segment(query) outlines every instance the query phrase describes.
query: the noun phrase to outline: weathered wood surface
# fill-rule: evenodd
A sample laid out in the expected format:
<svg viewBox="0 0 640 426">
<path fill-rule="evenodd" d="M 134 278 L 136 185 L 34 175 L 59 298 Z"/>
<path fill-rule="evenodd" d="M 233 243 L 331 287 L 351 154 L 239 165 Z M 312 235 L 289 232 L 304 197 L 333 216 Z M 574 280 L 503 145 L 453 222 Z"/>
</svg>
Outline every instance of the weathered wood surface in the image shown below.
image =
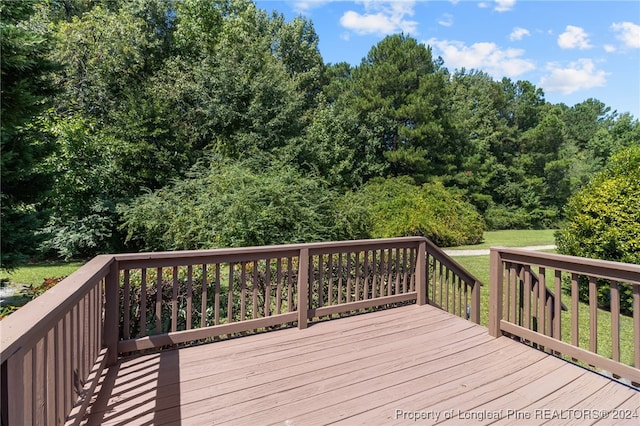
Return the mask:
<svg viewBox="0 0 640 426">
<path fill-rule="evenodd" d="M 496 422 L 510 424 L 591 424 L 596 421 L 575 418 L 602 409 L 612 415 L 597 424 L 638 424 L 639 418 L 612 419 L 618 408 L 640 415 L 640 392 L 505 337 L 494 339 L 488 335 L 487 329 L 428 305 L 403 307 L 312 324 L 305 331 L 293 328 L 187 348 L 123 359 L 104 373 L 84 424 L 122 425 L 163 424 L 201 425 L 226 424 L 239 425 L 384 424 L 415 424 L 411 412 L 433 417 L 417 423 L 435 424 L 452 415 L 447 424 L 490 424 Z"/>
</svg>

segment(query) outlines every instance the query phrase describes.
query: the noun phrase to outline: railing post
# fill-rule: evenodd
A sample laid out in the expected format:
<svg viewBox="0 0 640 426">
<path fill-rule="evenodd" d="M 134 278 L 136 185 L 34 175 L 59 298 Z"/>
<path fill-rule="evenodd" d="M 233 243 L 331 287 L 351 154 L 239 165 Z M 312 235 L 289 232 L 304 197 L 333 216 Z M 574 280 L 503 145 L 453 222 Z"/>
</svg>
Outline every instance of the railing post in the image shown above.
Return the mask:
<svg viewBox="0 0 640 426">
<path fill-rule="evenodd" d="M 635 349 L 634 358 L 634 362 L 635 368 L 640 369 L 640 284 L 632 284 L 633 316 L 634 344 Z"/>
<path fill-rule="evenodd" d="M 503 276 L 502 263 L 500 255 L 499 248 L 490 248 L 490 275 L 489 279 L 490 283 L 489 292 L 489 334 L 494 337 L 500 337 L 502 334 L 500 326 L 500 321 L 502 320 L 503 300 Z"/>
<path fill-rule="evenodd" d="M 419 242 L 417 254 L 416 275 L 416 305 L 425 305 L 427 297 L 427 284 L 426 280 L 427 276 L 426 271 L 426 242 L 424 240 Z"/>
<path fill-rule="evenodd" d="M 301 248 L 299 256 L 298 276 L 297 293 L 297 303 L 298 325 L 299 329 L 307 329 L 308 313 L 309 277 L 309 252 L 308 248 Z"/>
<path fill-rule="evenodd" d="M 105 346 L 107 347 L 106 364 L 108 366 L 114 365 L 117 361 L 118 356 L 119 320 L 119 269 L 117 260 L 113 259 L 110 265 L 108 274 L 105 279 L 105 307 L 104 334 Z"/>
<path fill-rule="evenodd" d="M 481 285 L 480 281 L 476 280 L 473 285 L 471 292 L 471 299 L 472 303 L 470 320 L 476 324 L 480 324 L 480 310 L 481 298 L 480 300 Z"/>
</svg>

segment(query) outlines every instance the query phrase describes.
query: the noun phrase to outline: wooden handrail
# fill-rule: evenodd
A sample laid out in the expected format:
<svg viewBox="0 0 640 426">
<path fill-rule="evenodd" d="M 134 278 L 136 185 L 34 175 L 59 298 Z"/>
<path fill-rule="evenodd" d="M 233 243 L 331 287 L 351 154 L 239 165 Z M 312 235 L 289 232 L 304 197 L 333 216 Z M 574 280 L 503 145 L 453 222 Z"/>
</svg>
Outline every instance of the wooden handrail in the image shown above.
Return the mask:
<svg viewBox="0 0 640 426">
<path fill-rule="evenodd" d="M 115 259 L 123 264 L 127 264 L 127 262 L 143 260 L 152 262 L 161 259 L 170 259 L 182 265 L 186 262 L 200 263 L 202 259 L 209 259 L 213 257 L 236 256 L 246 256 L 250 254 L 270 254 L 273 258 L 277 254 L 283 255 L 288 252 L 298 252 L 305 247 L 312 254 L 333 252 L 346 251 L 352 251 L 374 246 L 381 248 L 390 248 L 405 243 L 418 243 L 422 241 L 430 241 L 423 237 L 397 237 L 393 238 L 358 240 L 350 240 L 326 242 L 306 243 L 260 246 L 197 250 L 133 253 L 123 253 L 112 255 Z M 432 244 L 433 247 L 438 247 Z"/>
<path fill-rule="evenodd" d="M 640 383 L 640 265 L 584 258 L 518 249 L 495 247 L 490 249 L 490 286 L 489 333 L 497 338 L 505 333 L 559 355 L 563 355 L 636 383 Z M 620 304 L 618 283 L 625 283 L 632 288 L 633 307 L 632 312 L 633 341 L 631 345 L 633 352 L 633 359 L 630 366 L 620 361 Z M 596 282 L 599 278 L 611 283 L 611 357 L 601 356 L 598 345 L 598 295 Z M 579 306 L 579 280 L 581 276 L 589 278 L 585 282 L 589 287 L 588 314 L 589 318 L 588 347 L 580 347 L 578 314 Z M 564 277 L 571 282 L 571 317 L 571 336 L 561 336 L 560 311 L 563 306 L 561 285 Z M 555 304 L 547 304 L 548 292 L 544 279 L 547 269 L 554 275 Z M 531 280 L 533 266 L 540 268 L 539 281 Z M 523 282 L 519 274 L 527 270 L 526 274 Z M 545 324 L 546 318 L 554 318 L 551 324 Z M 533 291 L 535 284 L 539 285 L 537 292 Z M 525 289 L 519 294 L 518 286 Z"/>
<path fill-rule="evenodd" d="M 428 280 L 428 298 L 429 303 L 442 309 L 480 324 L 480 288 L 482 284 L 479 280 L 436 245 L 427 238 L 426 243 L 427 256 L 433 258 L 432 273 Z M 454 300 L 449 299 L 450 292 Z M 458 280 L 459 285 L 453 282 Z"/>
<path fill-rule="evenodd" d="M 502 261 L 546 267 L 546 268 L 562 270 L 566 272 L 587 275 L 605 279 L 609 279 L 636 284 L 640 284 L 640 265 L 571 256 L 550 253 L 519 249 L 500 247 L 494 247 L 490 250 L 499 252 Z"/>
<path fill-rule="evenodd" d="M 452 257 L 448 255 L 439 247 L 431 241 L 427 239 L 426 241 L 427 247 L 427 253 L 435 257 L 445 266 L 452 271 L 464 281 L 469 283 L 473 283 L 478 282 L 481 286 L 482 284 L 476 277 L 463 267 Z"/>
<path fill-rule="evenodd" d="M 87 289 L 92 283 L 105 277 L 113 260 L 113 256 L 101 255 L 94 258 L 56 285 L 43 294 L 31 301 L 22 308 L 0 321 L 0 361 L 4 362 L 22 347 L 31 345 L 38 340 L 50 330 L 53 323 L 57 322 L 63 315 L 75 306 L 79 299 L 86 295 Z"/>
<path fill-rule="evenodd" d="M 131 305 L 130 301 L 141 299 L 140 308 L 134 319 L 128 310 L 124 309 L 120 341 L 117 346 L 120 353 L 216 337 L 221 335 L 255 330 L 292 322 L 293 317 L 299 328 L 305 328 L 309 320 L 315 317 L 397 303 L 412 299 L 420 302 L 426 298 L 426 239 L 421 236 L 372 240 L 363 240 L 175 252 L 120 254 L 113 256 L 118 268 L 126 274 L 124 292 L 134 291 L 129 278 L 135 274 L 141 275 L 141 284 L 136 284 L 142 293 L 139 297 L 123 293 L 123 304 Z M 177 327 L 176 307 L 180 302 L 186 317 L 182 321 L 182 328 Z M 170 303 L 173 313 L 160 323 L 162 315 L 168 315 L 168 311 L 162 307 Z M 194 314 L 202 319 L 201 324 L 192 324 Z M 287 314 L 281 312 L 282 301 L 286 302 Z M 172 288 L 170 299 L 165 299 L 164 293 Z M 407 249 L 412 253 L 415 264 L 408 258 Z M 227 307 L 219 303 L 225 296 L 227 300 Z M 149 289 L 149 279 L 158 283 Z M 285 279 L 289 285 L 285 293 L 283 286 Z M 207 319 L 202 315 L 206 308 L 209 312 Z M 195 298 L 200 300 L 201 308 L 194 303 Z M 172 277 L 160 276 L 168 272 Z M 155 308 L 150 306 L 155 300 Z"/>
<path fill-rule="evenodd" d="M 27 424 L 63 424 L 74 406 L 85 407 L 105 364 L 97 361 L 102 354 L 103 318 L 103 284 L 113 262 L 113 257 L 104 255 L 95 258 L 52 288 L 0 322 L 2 374 L 1 380 L 2 392 L 1 410 L 2 424 L 14 425 Z"/>
</svg>

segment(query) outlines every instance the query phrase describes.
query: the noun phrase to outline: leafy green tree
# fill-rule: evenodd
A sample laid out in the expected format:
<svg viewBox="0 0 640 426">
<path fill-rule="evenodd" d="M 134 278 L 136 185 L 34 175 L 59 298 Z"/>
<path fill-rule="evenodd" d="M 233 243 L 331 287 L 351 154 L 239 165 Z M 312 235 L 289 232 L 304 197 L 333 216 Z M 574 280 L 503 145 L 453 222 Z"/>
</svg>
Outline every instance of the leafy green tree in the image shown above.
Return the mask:
<svg viewBox="0 0 640 426">
<path fill-rule="evenodd" d="M 366 164 L 357 157 L 357 148 L 354 143 L 353 135 L 357 132 L 358 124 L 356 117 L 349 114 L 345 111 L 339 114 L 319 96 L 321 100 L 319 105 L 314 109 L 312 121 L 303 130 L 302 136 L 291 141 L 285 150 L 281 151 L 285 163 L 296 164 L 298 169 L 306 174 L 316 175 L 326 181 L 328 186 L 338 190 L 355 189 L 362 184 L 362 176 L 372 171 L 365 169 Z"/>
<path fill-rule="evenodd" d="M 447 184 L 466 190 L 471 202 L 478 208 L 480 213 L 484 214 L 493 203 L 491 183 L 499 162 L 498 158 L 504 158 L 501 154 L 503 141 L 511 137 L 509 126 L 502 112 L 505 108 L 506 100 L 500 83 L 496 82 L 486 73 L 475 71 L 468 72 L 464 69 L 453 73 L 448 89 L 450 109 L 453 122 L 458 129 L 462 143 L 466 146 L 459 171 L 450 177 Z"/>
<path fill-rule="evenodd" d="M 590 173 L 597 172 L 603 168 L 611 156 L 627 147 L 640 144 L 640 121 L 633 118 L 630 114 L 626 113 L 616 117 L 615 119 L 606 120 L 592 133 L 590 138 L 585 143 L 586 148 L 584 151 L 591 165 Z"/>
<path fill-rule="evenodd" d="M 541 115 L 542 109 L 546 104 L 543 90 L 539 88 L 527 81 L 518 81 L 514 83 L 509 78 L 504 78 L 501 83 L 508 101 L 507 105 L 504 111 L 505 117 L 509 120 L 510 124 L 516 127 L 519 131 L 523 132 L 533 128 L 538 125 Z"/>
<path fill-rule="evenodd" d="M 54 98 L 54 108 L 47 112 L 45 122 L 58 149 L 47 161 L 45 167 L 55 178 L 46 205 L 51 215 L 41 235 L 45 238 L 42 248 L 45 252 L 64 257 L 84 257 L 120 248 L 115 204 L 138 194 L 142 187 L 157 188 L 184 172 L 190 166 L 186 150 L 175 137 L 159 106 L 149 80 L 163 61 L 163 47 L 167 39 L 166 22 L 159 22 L 159 8 L 163 3 L 150 1 L 120 2 L 121 8 L 94 6 L 79 14 L 74 13 L 66 19 L 52 19 L 51 29 L 55 31 L 57 43 L 51 56 L 66 67 L 54 77 L 54 82 L 63 90 Z M 145 14 L 144 5 L 150 7 Z M 160 26 L 154 29 L 153 21 Z"/>
<path fill-rule="evenodd" d="M 567 139 L 572 140 L 579 148 L 584 149 L 597 131 L 608 121 L 610 121 L 612 117 L 608 115 L 610 108 L 603 103 L 595 99 L 591 98 L 574 106 L 566 111 L 564 115 L 564 119 L 566 128 Z"/>
<path fill-rule="evenodd" d="M 119 199 L 114 192 L 118 170 L 117 158 L 121 155 L 97 128 L 95 120 L 76 115 L 64 119 L 54 118 L 47 124 L 51 137 L 55 139 L 58 148 L 55 154 L 46 159 L 45 166 L 56 179 L 47 197 L 47 206 L 51 214 L 40 234 L 46 237 L 40 249 L 45 255 L 67 258 L 86 258 L 96 253 L 111 251 L 121 246 L 115 241 L 118 237 L 114 200 Z"/>
<path fill-rule="evenodd" d="M 640 264 L 640 143 L 622 151 L 614 156 L 603 171 L 595 176 L 586 186 L 572 197 L 566 207 L 566 223 L 556 235 L 558 249 L 561 253 L 570 255 L 629 263 Z M 631 308 L 631 288 L 627 285 L 621 295 L 621 308 L 628 313 Z M 599 301 L 601 305 L 608 306 L 609 300 L 608 286 L 600 286 Z M 586 290 L 582 294 L 583 298 L 589 298 Z"/>
<path fill-rule="evenodd" d="M 270 20 L 272 37 L 271 46 L 272 53 L 279 61 L 294 81 L 297 90 L 304 95 L 305 103 L 305 109 L 310 109 L 316 105 L 316 97 L 322 90 L 322 79 L 324 68 L 323 60 L 318 47 L 319 38 L 311 21 L 300 16 L 295 18 L 290 22 L 286 22 L 283 15 L 274 13 Z"/>
<path fill-rule="evenodd" d="M 286 146 L 291 138 L 299 136 L 303 125 L 303 117 L 307 103 L 307 94 L 300 91 L 298 79 L 307 80 L 317 64 L 312 56 L 317 52 L 312 29 L 301 21 L 288 27 L 277 17 L 273 19 L 250 2 L 208 2 L 192 1 L 179 4 L 175 36 L 177 49 L 185 46 L 184 51 L 169 60 L 154 79 L 154 88 L 165 116 L 170 117 L 171 127 L 177 131 L 176 137 L 193 150 L 208 149 L 231 158 L 248 157 L 277 157 L 278 150 Z M 281 35 L 286 36 L 286 43 L 277 38 Z M 301 43 L 293 43 L 296 36 L 300 37 Z M 297 53 L 292 43 L 301 51 Z"/>
<path fill-rule="evenodd" d="M 59 67 L 47 57 L 52 46 L 49 36 L 29 28 L 28 21 L 33 12 L 33 2 L 11 2 L 0 2 L 0 57 L 2 98 L 1 107 L 1 161 L 0 165 L 2 186 L 0 198 L 2 219 L 1 234 L 1 269 L 12 269 L 27 256 L 32 255 L 37 245 L 36 231 L 43 219 L 40 203 L 50 184 L 50 178 L 41 166 L 42 160 L 55 148 L 45 136 L 40 121 L 36 118 L 47 106 L 47 101 L 54 91 L 49 74 Z"/>
</svg>

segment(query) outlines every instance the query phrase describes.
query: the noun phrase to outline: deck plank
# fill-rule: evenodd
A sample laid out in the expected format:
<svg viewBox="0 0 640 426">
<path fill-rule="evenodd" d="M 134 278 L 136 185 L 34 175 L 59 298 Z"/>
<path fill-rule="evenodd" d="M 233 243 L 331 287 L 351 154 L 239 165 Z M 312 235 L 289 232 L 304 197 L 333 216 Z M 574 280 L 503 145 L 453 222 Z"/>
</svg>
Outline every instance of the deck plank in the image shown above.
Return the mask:
<svg viewBox="0 0 640 426">
<path fill-rule="evenodd" d="M 430 306 L 412 305 L 316 323 L 304 330 L 291 328 L 122 360 L 104 373 L 84 425 L 122 425 L 169 424 L 196 425 L 228 424 L 239 425 L 286 424 L 290 425 L 351 424 L 401 424 L 416 423 L 397 411 L 439 414 L 439 419 L 432 418 L 428 423 L 467 424 L 492 424 L 496 419 L 466 419 L 468 415 L 484 411 L 503 412 L 499 424 L 554 424 L 554 419 L 543 418 L 523 420 L 505 416 L 508 409 L 521 414 L 547 409 L 640 409 L 640 392 L 601 376 L 504 337 L 496 339 L 489 336 L 486 329 Z"/>
</svg>

